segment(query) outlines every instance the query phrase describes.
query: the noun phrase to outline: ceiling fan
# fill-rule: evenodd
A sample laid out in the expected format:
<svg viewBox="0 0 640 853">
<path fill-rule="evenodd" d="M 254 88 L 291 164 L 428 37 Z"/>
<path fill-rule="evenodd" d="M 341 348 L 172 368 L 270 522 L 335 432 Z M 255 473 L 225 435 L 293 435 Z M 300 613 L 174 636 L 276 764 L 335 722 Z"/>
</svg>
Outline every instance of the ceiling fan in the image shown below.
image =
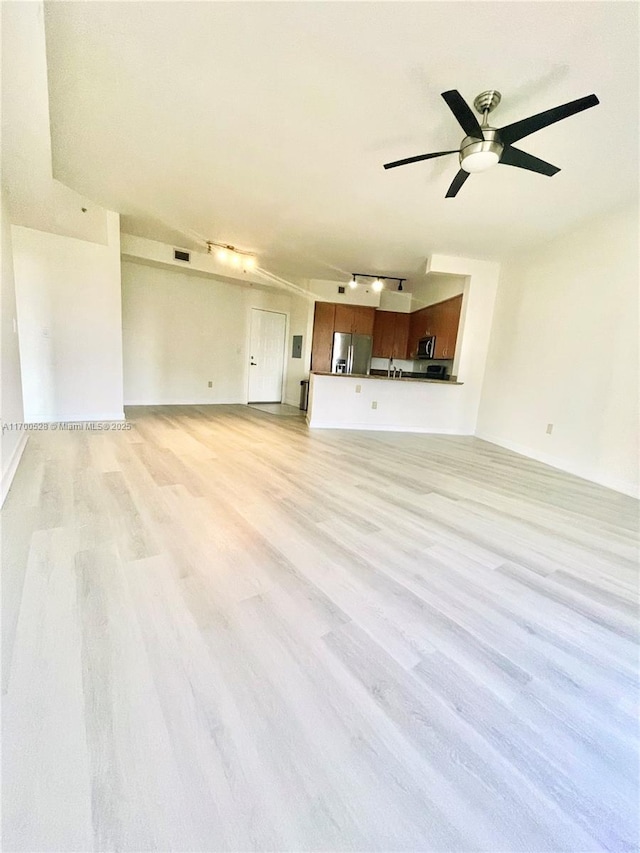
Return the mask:
<svg viewBox="0 0 640 853">
<path fill-rule="evenodd" d="M 466 135 L 458 149 L 420 155 L 384 164 L 385 170 L 416 162 L 455 153 L 459 154 L 460 168 L 446 194 L 447 198 L 455 197 L 471 173 L 484 171 L 498 163 L 525 169 L 549 176 L 556 174 L 560 169 L 545 161 L 514 147 L 513 143 L 545 127 L 598 104 L 599 100 L 594 93 L 500 128 L 491 127 L 488 123 L 488 115 L 500 103 L 501 93 L 493 89 L 481 93 L 474 100 L 474 107 L 483 117 L 481 125 L 467 103 L 457 90 L 450 90 L 441 94 Z"/>
</svg>

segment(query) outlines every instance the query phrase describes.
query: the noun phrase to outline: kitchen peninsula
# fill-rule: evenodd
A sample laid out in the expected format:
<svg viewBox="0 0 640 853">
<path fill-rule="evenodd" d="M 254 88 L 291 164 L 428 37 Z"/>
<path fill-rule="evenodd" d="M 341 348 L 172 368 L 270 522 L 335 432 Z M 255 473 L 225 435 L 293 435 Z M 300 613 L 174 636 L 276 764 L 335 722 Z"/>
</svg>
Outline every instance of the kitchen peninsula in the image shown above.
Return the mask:
<svg viewBox="0 0 640 853">
<path fill-rule="evenodd" d="M 465 402 L 462 382 L 409 378 L 392 378 L 385 376 L 332 374 L 324 372 L 311 372 L 307 420 L 311 428 L 350 429 L 459 434 L 465 434 Z"/>
</svg>

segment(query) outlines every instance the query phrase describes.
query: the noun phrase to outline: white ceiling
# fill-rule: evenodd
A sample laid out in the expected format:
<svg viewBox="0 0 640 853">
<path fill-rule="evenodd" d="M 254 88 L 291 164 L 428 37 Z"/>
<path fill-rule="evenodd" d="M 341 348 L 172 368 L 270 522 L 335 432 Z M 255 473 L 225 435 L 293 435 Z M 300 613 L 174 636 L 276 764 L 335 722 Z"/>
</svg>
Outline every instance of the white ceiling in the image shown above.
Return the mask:
<svg viewBox="0 0 640 853">
<path fill-rule="evenodd" d="M 187 235 L 225 242 L 259 253 L 261 265 L 289 277 L 339 278 L 353 271 L 412 277 L 423 269 L 427 255 L 438 252 L 497 259 L 563 232 L 576 223 L 635 196 L 638 183 L 638 8 L 635 3 L 583 2 L 351 2 L 178 2 L 56 2 L 45 5 L 54 176 L 79 192 L 123 214 L 123 231 L 195 247 Z M 504 97 L 491 122 L 497 127 L 594 92 L 602 104 L 520 141 L 519 147 L 562 168 L 553 179 L 503 165 L 470 178 L 454 200 L 443 197 L 458 167 L 456 155 L 384 172 L 382 163 L 424 152 L 457 148 L 464 135 L 439 94 L 454 87 L 470 102 L 482 89 L 498 88 Z"/>
</svg>

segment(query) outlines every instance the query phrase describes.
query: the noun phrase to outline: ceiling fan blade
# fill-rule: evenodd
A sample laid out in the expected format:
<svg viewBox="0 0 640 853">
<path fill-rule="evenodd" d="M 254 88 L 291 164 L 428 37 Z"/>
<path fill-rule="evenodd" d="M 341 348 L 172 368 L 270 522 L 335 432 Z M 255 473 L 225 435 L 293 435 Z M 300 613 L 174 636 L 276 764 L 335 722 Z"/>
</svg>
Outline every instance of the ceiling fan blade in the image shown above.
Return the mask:
<svg viewBox="0 0 640 853">
<path fill-rule="evenodd" d="M 457 90 L 450 90 L 445 92 L 441 95 L 447 104 L 462 128 L 468 136 L 472 136 L 481 140 L 484 138 L 479 122 L 469 106 Z"/>
<path fill-rule="evenodd" d="M 598 98 L 593 94 L 546 111 L 506 126 L 500 129 L 500 139 L 506 146 L 546 127 L 579 112 L 599 104 Z"/>
<path fill-rule="evenodd" d="M 469 176 L 469 173 L 462 169 L 460 169 L 455 177 L 452 182 L 447 192 L 445 197 L 448 198 L 455 197 L 460 189 Z"/>
<path fill-rule="evenodd" d="M 561 169 L 549 163 L 512 146 L 505 146 L 500 159 L 500 163 L 532 171 L 548 176 L 553 176 Z"/>
<path fill-rule="evenodd" d="M 457 149 L 452 151 L 444 151 L 420 155 L 384 164 L 384 169 L 388 169 L 403 165 L 425 160 L 442 156 L 454 153 L 459 153 Z"/>
</svg>

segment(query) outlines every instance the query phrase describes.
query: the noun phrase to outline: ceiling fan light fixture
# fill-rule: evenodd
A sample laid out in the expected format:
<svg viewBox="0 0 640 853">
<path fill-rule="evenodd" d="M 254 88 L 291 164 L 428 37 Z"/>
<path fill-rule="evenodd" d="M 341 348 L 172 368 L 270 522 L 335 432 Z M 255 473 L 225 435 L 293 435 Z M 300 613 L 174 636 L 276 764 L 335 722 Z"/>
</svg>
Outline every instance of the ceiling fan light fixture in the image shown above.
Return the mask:
<svg viewBox="0 0 640 853">
<path fill-rule="evenodd" d="M 499 163 L 499 155 L 492 151 L 479 151 L 467 155 L 461 159 L 461 168 L 470 173 L 477 173 L 485 171 Z"/>
<path fill-rule="evenodd" d="M 498 164 L 504 147 L 497 137 L 497 130 L 489 128 L 483 128 L 484 141 L 473 137 L 467 137 L 463 140 L 460 151 L 460 167 L 469 173 L 476 173 L 484 171 Z"/>
</svg>

